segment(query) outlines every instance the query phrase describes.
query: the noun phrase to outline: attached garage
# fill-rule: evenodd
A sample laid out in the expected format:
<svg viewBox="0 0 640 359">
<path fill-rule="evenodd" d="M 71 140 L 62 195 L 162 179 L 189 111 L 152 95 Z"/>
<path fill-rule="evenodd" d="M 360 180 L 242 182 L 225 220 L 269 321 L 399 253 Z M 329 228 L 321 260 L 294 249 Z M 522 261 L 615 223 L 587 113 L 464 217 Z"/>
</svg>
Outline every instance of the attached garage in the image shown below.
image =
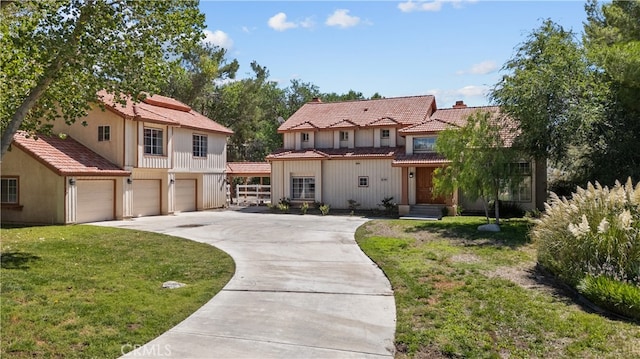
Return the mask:
<svg viewBox="0 0 640 359">
<path fill-rule="evenodd" d="M 196 183 L 197 183 L 195 179 L 179 179 L 175 181 L 175 203 L 174 208 L 176 212 L 196 211 L 197 207 L 196 200 L 197 196 Z"/>
<path fill-rule="evenodd" d="M 94 222 L 98 221 L 113 220 L 115 216 L 115 180 L 77 180 L 77 202 L 76 223 Z"/>
<path fill-rule="evenodd" d="M 132 215 L 136 217 L 157 215 L 161 214 L 161 180 L 146 180 L 137 179 L 133 181 L 133 211 Z"/>
</svg>

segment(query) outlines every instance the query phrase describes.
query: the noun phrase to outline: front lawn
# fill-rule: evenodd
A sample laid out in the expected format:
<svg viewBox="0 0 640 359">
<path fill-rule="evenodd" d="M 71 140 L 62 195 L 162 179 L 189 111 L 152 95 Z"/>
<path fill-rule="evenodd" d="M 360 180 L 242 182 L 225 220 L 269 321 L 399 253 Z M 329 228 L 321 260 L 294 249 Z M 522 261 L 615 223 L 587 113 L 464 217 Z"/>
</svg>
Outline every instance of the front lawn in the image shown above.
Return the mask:
<svg viewBox="0 0 640 359">
<path fill-rule="evenodd" d="M 500 233 L 477 232 L 476 227 L 485 221 L 481 217 L 445 217 L 442 221 L 380 220 L 368 222 L 358 229 L 356 238 L 360 246 L 383 270 L 391 282 L 396 300 L 397 318 L 396 341 L 397 357 L 434 358 L 462 357 L 467 358 L 623 358 L 640 357 L 640 326 L 634 323 L 614 320 L 592 313 L 575 302 L 570 295 L 554 285 L 553 281 L 536 270 L 536 251 L 526 237 L 530 223 L 524 219 L 505 222 Z"/>
<path fill-rule="evenodd" d="M 154 338 L 180 322 L 213 297 L 228 281 L 234 273 L 234 263 L 228 255 L 209 245 L 159 234 L 112 228 L 77 225 L 2 229 L 0 302 L 2 333 L 0 357 L 24 358 L 43 357 L 57 357 L 61 358 L 116 357 Z M 170 280 L 186 283 L 185 287 L 174 289 L 162 289 L 162 283 Z"/>
</svg>

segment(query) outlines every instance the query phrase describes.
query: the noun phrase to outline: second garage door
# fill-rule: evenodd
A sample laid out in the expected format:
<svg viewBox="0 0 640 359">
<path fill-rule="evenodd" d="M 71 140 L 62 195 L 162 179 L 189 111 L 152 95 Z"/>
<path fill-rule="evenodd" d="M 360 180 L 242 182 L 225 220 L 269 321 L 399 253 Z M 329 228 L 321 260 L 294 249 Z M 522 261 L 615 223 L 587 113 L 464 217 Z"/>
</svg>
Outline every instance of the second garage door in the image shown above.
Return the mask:
<svg viewBox="0 0 640 359">
<path fill-rule="evenodd" d="M 77 200 L 76 223 L 81 223 L 110 220 L 114 219 L 114 180 L 77 180 Z"/>
<path fill-rule="evenodd" d="M 196 211 L 196 179 L 180 179 L 175 181 L 175 211 L 177 212 Z"/>
<path fill-rule="evenodd" d="M 160 180 L 133 180 L 133 211 L 132 215 L 135 217 L 157 215 L 161 214 L 161 199 Z"/>
</svg>

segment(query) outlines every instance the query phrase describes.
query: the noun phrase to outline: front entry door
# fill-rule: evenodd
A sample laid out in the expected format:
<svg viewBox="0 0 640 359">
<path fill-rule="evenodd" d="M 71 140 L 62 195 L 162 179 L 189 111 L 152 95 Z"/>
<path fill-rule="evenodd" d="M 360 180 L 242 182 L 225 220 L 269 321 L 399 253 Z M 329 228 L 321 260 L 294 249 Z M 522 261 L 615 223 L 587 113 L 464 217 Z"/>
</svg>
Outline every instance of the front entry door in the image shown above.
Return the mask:
<svg viewBox="0 0 640 359">
<path fill-rule="evenodd" d="M 434 168 L 426 167 L 417 167 L 416 170 L 416 202 L 419 204 L 445 204 L 445 199 L 441 197 L 433 198 L 433 174 Z"/>
</svg>

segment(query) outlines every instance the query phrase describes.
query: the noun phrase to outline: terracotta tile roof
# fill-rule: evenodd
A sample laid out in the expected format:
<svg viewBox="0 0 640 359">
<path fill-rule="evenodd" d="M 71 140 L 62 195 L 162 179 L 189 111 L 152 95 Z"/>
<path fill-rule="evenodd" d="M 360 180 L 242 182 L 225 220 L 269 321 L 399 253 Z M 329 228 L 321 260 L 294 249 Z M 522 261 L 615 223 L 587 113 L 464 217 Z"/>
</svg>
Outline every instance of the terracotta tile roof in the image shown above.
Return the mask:
<svg viewBox="0 0 640 359">
<path fill-rule="evenodd" d="M 135 103 L 128 97 L 124 106 L 114 100 L 115 96 L 102 91 L 97 94 L 107 108 L 126 118 L 147 121 L 162 124 L 193 129 L 197 130 L 214 132 L 231 135 L 233 131 L 206 117 L 195 111 L 185 104 L 171 98 L 159 95 L 154 95 L 146 98 L 141 102 Z"/>
<path fill-rule="evenodd" d="M 407 127 L 399 130 L 399 133 L 404 135 L 408 134 L 429 133 L 439 132 L 456 125 L 448 123 L 440 120 L 430 119 L 421 123 Z"/>
<path fill-rule="evenodd" d="M 331 148 L 294 150 L 288 150 L 280 149 L 267 156 L 267 160 L 288 160 L 311 159 L 343 159 L 366 158 L 393 158 L 398 150 L 396 147 L 382 147 L 378 148 L 370 147 L 358 147 L 356 148 L 343 148 L 335 149 Z"/>
<path fill-rule="evenodd" d="M 466 119 L 474 113 L 482 111 L 490 112 L 495 114 L 499 113 L 499 107 L 495 106 L 482 106 L 480 107 L 450 108 L 444 109 L 439 109 L 432 114 L 431 119 L 438 120 L 443 122 L 448 123 L 461 127 L 466 124 Z"/>
<path fill-rule="evenodd" d="M 313 130 L 317 130 L 317 127 L 316 127 L 312 124 L 308 122 L 303 122 L 291 128 L 291 130 L 296 131 L 302 131 Z"/>
<path fill-rule="evenodd" d="M 367 126 L 372 127 L 378 127 L 376 126 L 385 127 L 399 127 L 403 126 L 400 123 L 389 117 L 383 117 L 385 118 L 378 119 L 367 124 Z"/>
<path fill-rule="evenodd" d="M 392 166 L 397 167 L 402 167 L 420 165 L 439 165 L 448 163 L 445 157 L 437 153 L 421 153 L 408 155 L 403 152 L 397 155 L 392 163 Z"/>
<path fill-rule="evenodd" d="M 335 123 L 328 126 L 327 127 L 327 128 L 336 129 L 342 129 L 358 127 L 358 125 L 353 122 L 349 120 L 342 120 L 340 121 Z"/>
<path fill-rule="evenodd" d="M 227 165 L 227 173 L 234 175 L 270 175 L 271 171 L 271 165 L 267 162 L 228 162 Z"/>
<path fill-rule="evenodd" d="M 388 118 L 403 126 L 411 125 L 423 122 L 436 108 L 434 96 L 428 95 L 424 96 L 402 97 L 394 98 L 327 103 L 317 102 L 306 103 L 278 128 L 278 132 L 284 132 L 296 129 L 301 124 L 307 122 L 319 129 L 329 129 L 331 125 L 347 120 L 351 122 L 356 126 L 364 127 L 383 119 Z"/>
<path fill-rule="evenodd" d="M 130 172 L 122 169 L 68 136 L 64 140 L 57 136 L 40 136 L 36 139 L 33 137 L 27 137 L 26 132 L 20 131 L 14 135 L 13 145 L 31 155 L 57 174 L 65 176 L 129 176 Z"/>
</svg>

